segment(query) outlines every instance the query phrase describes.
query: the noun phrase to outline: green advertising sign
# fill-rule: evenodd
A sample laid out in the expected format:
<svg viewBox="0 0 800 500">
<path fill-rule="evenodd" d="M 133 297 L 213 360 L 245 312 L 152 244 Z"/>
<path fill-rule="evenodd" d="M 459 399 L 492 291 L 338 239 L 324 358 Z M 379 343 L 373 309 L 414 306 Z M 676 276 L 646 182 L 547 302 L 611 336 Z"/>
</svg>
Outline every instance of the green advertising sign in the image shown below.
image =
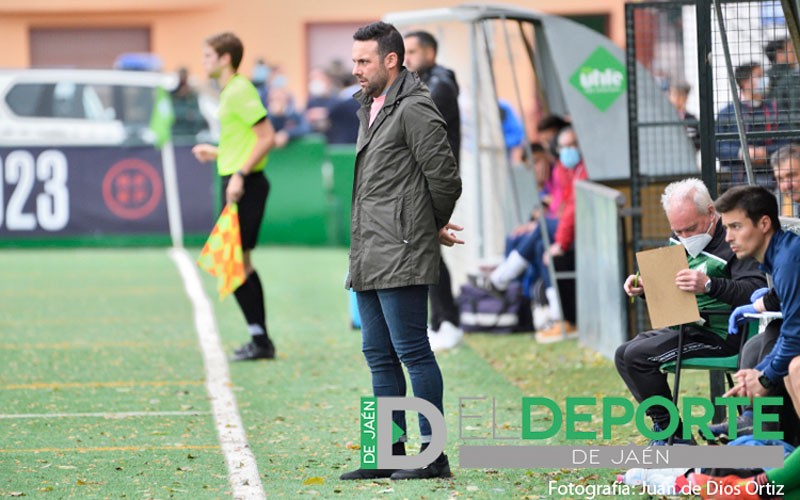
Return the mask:
<svg viewBox="0 0 800 500">
<path fill-rule="evenodd" d="M 574 87 L 601 111 L 606 111 L 626 89 L 626 77 L 624 65 L 606 49 L 602 47 L 598 47 L 580 66 L 572 75 L 569 81 Z"/>
</svg>

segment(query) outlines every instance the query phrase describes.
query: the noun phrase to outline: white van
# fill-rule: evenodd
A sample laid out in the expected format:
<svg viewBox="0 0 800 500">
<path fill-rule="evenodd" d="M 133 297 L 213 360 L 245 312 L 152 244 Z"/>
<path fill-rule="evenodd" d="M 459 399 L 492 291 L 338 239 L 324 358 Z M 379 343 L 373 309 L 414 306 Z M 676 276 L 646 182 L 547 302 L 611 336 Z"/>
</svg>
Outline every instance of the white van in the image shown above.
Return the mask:
<svg viewBox="0 0 800 500">
<path fill-rule="evenodd" d="M 135 145 L 151 143 L 153 139 L 148 129 L 156 88 L 160 86 L 169 91 L 177 85 L 176 75 L 152 72 L 112 70 L 45 69 L 25 69 L 21 70 L 0 70 L 0 146 L 29 146 Z M 213 112 L 213 104 L 209 104 L 207 99 L 201 97 L 201 110 L 206 118 Z M 197 139 L 208 140 L 212 135 L 207 130 L 205 136 Z M 211 130 L 215 125 L 207 119 Z"/>
</svg>

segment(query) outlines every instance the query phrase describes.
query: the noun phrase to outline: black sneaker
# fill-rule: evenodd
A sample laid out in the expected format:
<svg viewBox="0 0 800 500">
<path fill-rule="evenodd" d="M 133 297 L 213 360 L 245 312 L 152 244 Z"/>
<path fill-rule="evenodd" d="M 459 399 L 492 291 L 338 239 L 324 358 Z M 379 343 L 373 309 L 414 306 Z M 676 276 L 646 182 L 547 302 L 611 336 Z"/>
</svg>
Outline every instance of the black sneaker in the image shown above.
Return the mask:
<svg viewBox="0 0 800 500">
<path fill-rule="evenodd" d="M 693 446 L 698 444 L 692 435 L 691 439 L 685 439 L 675 436 L 673 439 L 673 445 L 689 445 Z M 669 437 L 664 439 L 654 439 L 649 442 L 648 446 L 667 446 L 669 443 Z M 656 433 L 662 431 L 661 426 L 660 428 L 659 424 L 653 423 L 653 429 Z"/>
<path fill-rule="evenodd" d="M 364 480 L 375 479 L 388 478 L 398 471 L 397 469 L 357 469 L 352 471 L 344 473 L 340 476 L 339 480 Z"/>
<path fill-rule="evenodd" d="M 745 411 L 740 415 L 738 416 L 736 421 L 737 437 L 753 434 L 753 413 L 750 411 Z M 709 428 L 714 436 L 722 441 L 726 441 L 730 439 L 728 434 L 729 428 L 729 423 L 727 420 L 718 424 L 709 425 Z"/>
<path fill-rule="evenodd" d="M 448 478 L 452 477 L 447 456 L 443 452 L 435 461 L 425 467 L 418 469 L 410 469 L 400 470 L 391 475 L 392 480 L 428 479 L 439 478 Z"/>
<path fill-rule="evenodd" d="M 260 345 L 253 342 L 249 342 L 236 349 L 230 359 L 232 361 L 245 361 L 261 359 L 275 359 L 275 348 L 271 341 L 268 340 L 269 344 L 265 346 Z"/>
</svg>

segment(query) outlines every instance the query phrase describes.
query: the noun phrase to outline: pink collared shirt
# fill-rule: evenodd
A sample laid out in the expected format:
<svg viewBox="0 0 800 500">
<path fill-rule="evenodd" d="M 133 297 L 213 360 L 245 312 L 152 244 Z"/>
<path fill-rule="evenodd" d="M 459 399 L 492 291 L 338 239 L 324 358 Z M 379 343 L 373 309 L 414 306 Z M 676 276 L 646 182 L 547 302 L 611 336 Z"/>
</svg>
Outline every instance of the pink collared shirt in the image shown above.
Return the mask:
<svg viewBox="0 0 800 500">
<path fill-rule="evenodd" d="M 384 94 L 374 99 L 370 109 L 370 113 L 369 126 L 372 125 L 378 113 L 383 106 L 386 99 L 386 94 Z"/>
</svg>

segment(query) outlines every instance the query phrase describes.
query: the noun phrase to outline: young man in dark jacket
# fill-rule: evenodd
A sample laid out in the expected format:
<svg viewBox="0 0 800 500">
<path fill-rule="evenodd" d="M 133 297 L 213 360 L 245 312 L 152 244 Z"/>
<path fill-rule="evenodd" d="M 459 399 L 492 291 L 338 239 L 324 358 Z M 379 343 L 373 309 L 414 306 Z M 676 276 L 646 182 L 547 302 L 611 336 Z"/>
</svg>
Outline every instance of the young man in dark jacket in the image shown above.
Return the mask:
<svg viewBox="0 0 800 500">
<path fill-rule="evenodd" d="M 356 32 L 352 51 L 353 71 L 362 89 L 354 96 L 361 104 L 351 215 L 351 244 L 347 288 L 355 289 L 362 323 L 362 349 L 372 375 L 373 394 L 378 397 L 402 397 L 407 393 L 402 364 L 407 368 L 415 396 L 426 400 L 443 413 L 443 387 L 442 376 L 426 335 L 428 286 L 439 281 L 440 243 L 450 246 L 460 242 L 450 230 L 454 227 L 448 222 L 462 189 L 456 161 L 448 144 L 444 121 L 420 79 L 402 66 L 404 55 L 403 38 L 392 25 L 379 22 L 362 27 Z M 382 477 L 397 479 L 416 479 L 451 476 L 447 458 L 443 453 L 425 468 L 411 470 L 359 469 L 343 474 L 340 479 L 371 479 Z M 419 419 L 423 451 L 432 439 L 431 425 L 421 413 Z M 394 424 L 406 432 L 404 412 L 394 412 Z M 403 438 L 393 446 L 392 456 L 405 454 Z"/>
<path fill-rule="evenodd" d="M 453 71 L 436 63 L 438 44 L 435 38 L 427 31 L 414 31 L 405 35 L 405 65 L 408 70 L 416 73 L 429 89 L 433 101 L 446 123 L 447 139 L 457 163 L 460 156 L 460 113 L 458 105 L 459 88 Z M 454 299 L 449 271 L 443 258 L 440 261 L 440 281 L 429 288 L 429 294 L 431 307 L 429 337 L 432 349 L 436 351 L 449 349 L 459 344 L 463 336 L 463 332 L 459 326 L 459 311 Z"/>
</svg>

